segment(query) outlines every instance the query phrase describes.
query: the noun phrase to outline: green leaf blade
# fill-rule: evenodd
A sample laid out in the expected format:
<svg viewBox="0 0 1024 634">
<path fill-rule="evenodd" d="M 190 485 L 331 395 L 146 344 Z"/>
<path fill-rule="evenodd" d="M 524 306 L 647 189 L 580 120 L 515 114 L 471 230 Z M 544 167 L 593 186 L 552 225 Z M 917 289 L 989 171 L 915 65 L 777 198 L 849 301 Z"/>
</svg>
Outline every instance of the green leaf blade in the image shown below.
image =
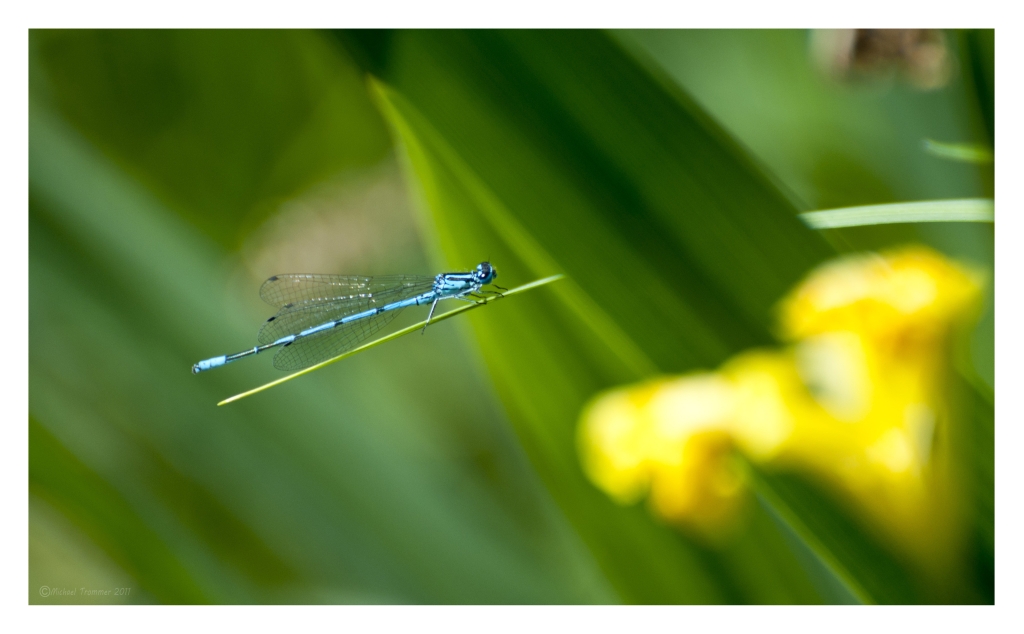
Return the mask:
<svg viewBox="0 0 1024 634">
<path fill-rule="evenodd" d="M 994 201 L 990 199 L 958 199 L 954 200 L 926 201 L 862 206 L 807 212 L 799 215 L 802 221 L 810 227 L 816 229 L 827 229 L 885 224 L 937 222 L 994 222 Z"/>
<path fill-rule="evenodd" d="M 981 164 L 991 164 L 994 160 L 994 153 L 988 148 L 980 145 L 959 143 L 945 143 L 926 138 L 924 144 L 925 151 L 937 157 L 954 161 Z"/>
<path fill-rule="evenodd" d="M 624 601 L 634 603 L 775 602 L 815 603 L 823 600 L 762 509 L 755 512 L 755 527 L 722 553 L 688 541 L 640 507 L 620 508 L 593 486 L 581 471 L 576 443 L 577 418 L 584 404 L 601 389 L 661 372 L 711 367 L 740 349 L 771 342 L 768 326 L 774 301 L 807 270 L 830 254 L 823 241 L 798 221 L 794 209 L 728 138 L 680 95 L 670 93 L 600 34 L 487 34 L 395 33 L 376 90 L 383 111 L 400 141 L 428 215 L 423 224 L 434 231 L 446 264 L 489 254 L 513 275 L 530 277 L 543 268 L 565 271 L 570 278 L 552 293 L 525 298 L 514 310 L 473 324 L 498 392 L 534 465 Z"/>
</svg>

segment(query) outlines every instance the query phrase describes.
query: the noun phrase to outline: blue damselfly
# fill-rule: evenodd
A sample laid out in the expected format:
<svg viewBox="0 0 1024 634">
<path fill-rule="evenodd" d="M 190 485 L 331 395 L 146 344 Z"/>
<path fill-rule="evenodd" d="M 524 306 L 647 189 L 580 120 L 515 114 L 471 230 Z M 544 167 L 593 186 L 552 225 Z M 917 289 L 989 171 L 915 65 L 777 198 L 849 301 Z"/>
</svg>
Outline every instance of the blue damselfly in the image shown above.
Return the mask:
<svg viewBox="0 0 1024 634">
<path fill-rule="evenodd" d="M 442 273 L 435 276 L 353 276 L 306 274 L 277 275 L 268 279 L 259 290 L 261 298 L 280 310 L 263 325 L 258 335 L 260 345 L 238 353 L 211 358 L 194 364 L 191 372 L 199 373 L 272 348 L 280 348 L 273 362 L 278 369 L 291 371 L 303 369 L 344 353 L 383 328 L 406 307 L 431 304 L 424 329 L 429 323 L 439 300 L 452 299 L 473 302 L 477 293 L 496 293 L 481 288 L 492 283 L 498 273 L 489 262 L 482 262 L 473 271 L 461 273 Z"/>
</svg>

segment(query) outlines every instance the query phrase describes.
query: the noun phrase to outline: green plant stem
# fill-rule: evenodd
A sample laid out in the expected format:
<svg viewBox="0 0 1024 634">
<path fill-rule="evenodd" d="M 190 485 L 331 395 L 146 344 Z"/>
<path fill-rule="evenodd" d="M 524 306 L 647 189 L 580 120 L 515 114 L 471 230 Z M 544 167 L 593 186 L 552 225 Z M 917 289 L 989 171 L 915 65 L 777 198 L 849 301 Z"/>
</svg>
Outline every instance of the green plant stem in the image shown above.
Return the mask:
<svg viewBox="0 0 1024 634">
<path fill-rule="evenodd" d="M 990 199 L 952 199 L 851 207 L 802 213 L 799 218 L 810 227 L 816 229 L 825 229 L 884 224 L 928 222 L 994 222 L 994 201 Z"/>
</svg>

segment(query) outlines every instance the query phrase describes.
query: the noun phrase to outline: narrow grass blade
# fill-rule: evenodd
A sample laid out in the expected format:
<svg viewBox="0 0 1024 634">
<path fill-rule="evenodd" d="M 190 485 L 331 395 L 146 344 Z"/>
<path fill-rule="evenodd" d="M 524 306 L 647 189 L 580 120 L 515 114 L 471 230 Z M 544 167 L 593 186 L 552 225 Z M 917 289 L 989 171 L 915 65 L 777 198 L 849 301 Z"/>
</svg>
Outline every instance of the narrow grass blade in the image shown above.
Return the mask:
<svg viewBox="0 0 1024 634">
<path fill-rule="evenodd" d="M 994 201 L 990 199 L 955 199 L 861 206 L 800 213 L 801 220 L 810 227 L 816 229 L 825 229 L 884 224 L 930 222 L 994 222 Z"/>
<path fill-rule="evenodd" d="M 994 162 L 994 155 L 991 149 L 980 145 L 971 144 L 944 143 L 925 138 L 924 143 L 925 151 L 937 157 L 955 161 L 979 164 L 988 164 Z"/>
<path fill-rule="evenodd" d="M 809 528 L 803 519 L 757 470 L 747 465 L 747 472 L 752 485 L 758 496 L 764 500 L 769 511 L 798 538 L 804 548 L 812 552 L 817 559 L 819 565 L 824 567 L 828 570 L 831 583 L 840 585 L 843 592 L 848 593 L 851 598 L 862 604 L 872 604 L 876 602 L 842 561 L 830 548 L 827 540 L 822 540 L 816 532 Z"/>
<path fill-rule="evenodd" d="M 248 391 L 238 394 L 221 401 L 216 405 L 221 406 L 247 397 L 314 371 L 353 355 L 386 342 L 419 330 L 425 325 L 425 321 L 414 324 L 316 365 L 304 369 Z M 539 287 L 564 278 L 563 274 L 556 274 L 518 287 L 505 292 L 500 296 L 489 296 L 475 304 L 467 304 L 433 317 L 430 323 L 437 323 L 463 312 L 477 308 L 483 304 Z"/>
</svg>

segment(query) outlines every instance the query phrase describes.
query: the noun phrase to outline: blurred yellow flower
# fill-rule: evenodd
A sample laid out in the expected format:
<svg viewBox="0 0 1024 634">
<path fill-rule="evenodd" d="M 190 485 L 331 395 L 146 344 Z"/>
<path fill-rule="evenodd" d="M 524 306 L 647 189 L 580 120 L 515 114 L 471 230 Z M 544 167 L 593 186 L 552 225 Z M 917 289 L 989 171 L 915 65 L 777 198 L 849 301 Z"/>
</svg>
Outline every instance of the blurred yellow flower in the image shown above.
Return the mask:
<svg viewBox="0 0 1024 634">
<path fill-rule="evenodd" d="M 982 282 L 981 275 L 969 270 L 924 247 L 908 247 L 891 253 L 848 256 L 824 265 L 810 275 L 780 306 L 781 335 L 786 339 L 799 340 L 818 334 L 841 331 L 855 332 L 867 337 L 883 352 L 902 354 L 909 352 L 941 353 L 941 341 L 953 323 L 973 316 L 980 297 Z"/>
<path fill-rule="evenodd" d="M 936 462 L 936 448 L 946 410 L 942 386 L 951 328 L 975 315 L 983 288 L 978 275 L 923 247 L 909 247 L 895 252 L 845 257 L 820 267 L 780 303 L 780 333 L 792 344 L 780 350 L 751 350 L 736 356 L 716 372 L 661 379 L 601 394 L 584 412 L 579 432 L 583 462 L 592 481 L 622 504 L 634 503 L 646 494 L 655 513 L 700 536 L 722 535 L 736 524 L 746 490 L 734 450 L 766 468 L 802 471 L 830 488 L 853 507 L 884 538 L 920 560 L 934 557 L 955 530 L 944 471 Z"/>
<path fill-rule="evenodd" d="M 618 502 L 629 505 L 649 493 L 649 502 L 658 515 L 711 539 L 731 523 L 742 502 L 744 490 L 741 473 L 732 455 L 733 441 L 727 427 L 733 411 L 732 387 L 718 375 L 704 374 L 653 382 L 645 385 L 608 392 L 593 402 L 585 414 L 580 441 L 585 465 L 592 480 Z"/>
</svg>

